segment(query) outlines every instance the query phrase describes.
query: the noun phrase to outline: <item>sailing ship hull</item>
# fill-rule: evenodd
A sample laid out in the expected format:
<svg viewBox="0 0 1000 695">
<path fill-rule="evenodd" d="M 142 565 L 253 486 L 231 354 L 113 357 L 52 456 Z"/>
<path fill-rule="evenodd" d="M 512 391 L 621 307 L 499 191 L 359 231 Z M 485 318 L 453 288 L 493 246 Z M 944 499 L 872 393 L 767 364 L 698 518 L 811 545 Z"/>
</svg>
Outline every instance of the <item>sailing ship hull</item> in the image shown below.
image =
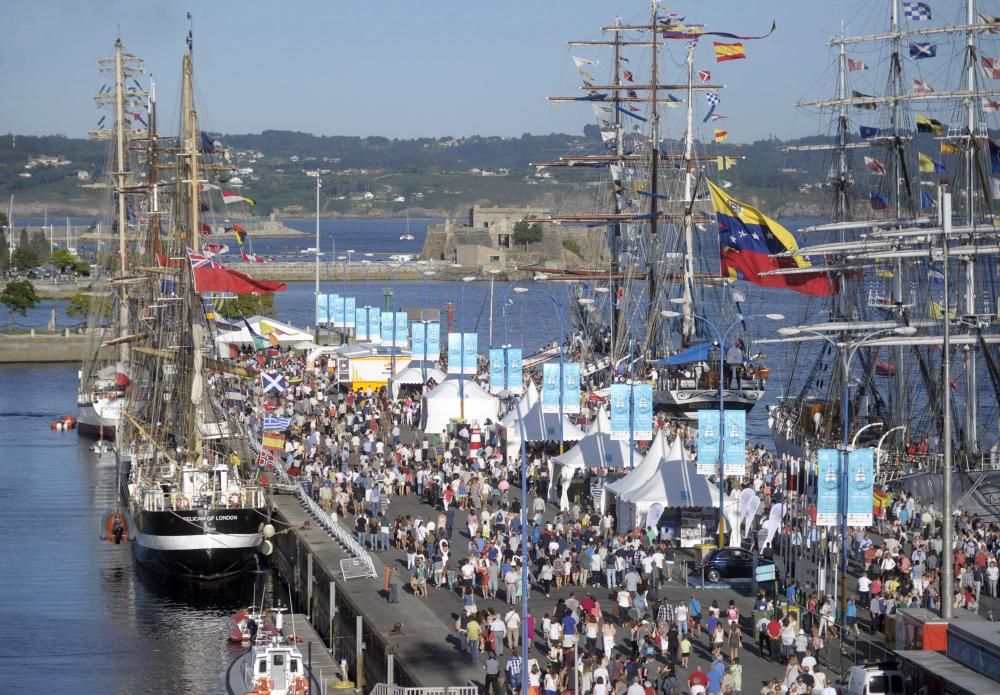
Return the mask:
<svg viewBox="0 0 1000 695">
<path fill-rule="evenodd" d="M 79 435 L 95 439 L 114 440 L 118 421 L 118 417 L 100 416 L 92 403 L 78 405 L 77 428 Z"/>
<path fill-rule="evenodd" d="M 266 510 L 251 508 L 221 508 L 175 511 L 133 510 L 133 551 L 137 561 L 147 568 L 179 576 L 205 580 L 216 579 L 241 573 L 249 567 L 262 540 L 260 529 L 262 521 L 266 518 Z"/>
<path fill-rule="evenodd" d="M 719 410 L 719 389 L 669 389 L 654 392 L 654 399 L 655 407 L 659 410 L 663 410 L 672 415 L 696 420 L 700 410 Z M 763 389 L 724 389 L 724 404 L 726 410 L 751 410 L 763 396 Z"/>
</svg>

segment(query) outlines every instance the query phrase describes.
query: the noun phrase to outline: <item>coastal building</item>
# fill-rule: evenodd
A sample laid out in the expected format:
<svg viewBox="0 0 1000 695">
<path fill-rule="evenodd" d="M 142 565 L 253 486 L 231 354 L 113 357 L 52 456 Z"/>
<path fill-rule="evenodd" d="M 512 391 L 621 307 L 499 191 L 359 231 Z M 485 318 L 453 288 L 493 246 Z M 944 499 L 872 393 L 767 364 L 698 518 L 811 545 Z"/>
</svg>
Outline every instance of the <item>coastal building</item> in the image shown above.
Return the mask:
<svg viewBox="0 0 1000 695">
<path fill-rule="evenodd" d="M 448 219 L 444 223 L 430 225 L 420 257 L 424 260 L 442 260 L 468 267 L 481 267 L 506 269 L 530 267 L 596 269 L 604 266 L 610 258 L 604 231 L 582 226 L 559 225 L 538 221 L 542 231 L 541 239 L 535 242 L 519 243 L 515 240 L 515 225 L 522 220 L 534 225 L 536 220 L 545 220 L 552 212 L 544 208 L 476 207 L 470 209 L 468 220 L 464 224 Z"/>
</svg>

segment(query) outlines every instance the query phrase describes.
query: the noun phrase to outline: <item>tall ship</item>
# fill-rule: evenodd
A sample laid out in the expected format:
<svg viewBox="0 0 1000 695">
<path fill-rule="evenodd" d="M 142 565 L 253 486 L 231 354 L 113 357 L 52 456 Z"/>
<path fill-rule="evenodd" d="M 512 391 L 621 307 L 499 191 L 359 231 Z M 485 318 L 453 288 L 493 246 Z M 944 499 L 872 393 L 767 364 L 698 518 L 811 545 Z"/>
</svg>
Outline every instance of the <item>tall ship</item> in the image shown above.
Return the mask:
<svg viewBox="0 0 1000 695">
<path fill-rule="evenodd" d="M 1000 102 L 1000 21 L 974 0 L 959 3 L 884 1 L 870 3 L 886 30 L 861 36 L 833 38 L 836 96 L 801 104 L 831 115 L 836 132 L 823 142 L 793 148 L 788 157 L 822 157 L 833 205 L 830 220 L 803 230 L 809 241 L 802 250 L 838 278 L 841 292 L 828 300 L 815 300 L 802 308 L 799 325 L 787 327 L 773 342 L 783 343 L 790 355 L 787 379 L 768 417 L 777 451 L 793 457 L 810 457 L 818 448 L 858 443 L 878 447 L 882 483 L 905 475 L 912 489 L 923 486 L 932 497 L 939 489 L 946 431 L 950 434 L 952 459 L 962 474 L 958 488 L 990 518 L 996 518 L 1000 492 L 997 464 L 1000 370 L 998 353 L 997 257 L 1000 250 L 995 206 L 1000 187 L 1000 147 L 990 137 Z M 944 210 L 945 192 L 950 194 L 951 210 Z"/>
<path fill-rule="evenodd" d="M 105 142 L 108 146 L 103 180 L 96 185 L 103 190 L 102 213 L 94 227 L 96 242 L 95 262 L 91 266 L 92 275 L 107 281 L 108 291 L 90 293 L 87 326 L 91 338 L 79 375 L 77 429 L 81 435 L 102 439 L 113 439 L 129 382 L 128 370 L 129 350 L 127 342 L 120 340 L 127 325 L 128 283 L 123 281 L 128 275 L 129 258 L 127 252 L 129 240 L 137 234 L 140 199 L 139 192 L 144 190 L 146 170 L 139 161 L 140 145 L 146 134 L 146 122 L 140 113 L 145 111 L 148 94 L 137 79 L 143 72 L 143 60 L 126 51 L 119 37 L 115 42 L 113 56 L 99 59 L 99 71 L 110 75 L 110 83 L 102 86 L 95 98 L 97 105 L 106 111 L 89 135 L 92 140 Z"/>
<path fill-rule="evenodd" d="M 589 148 L 536 164 L 539 169 L 555 169 L 568 178 L 580 178 L 579 170 L 596 171 L 598 193 L 595 210 L 558 212 L 542 221 L 605 228 L 613 262 L 606 270 L 562 273 L 557 279 L 573 282 L 576 290 L 570 310 L 578 330 L 575 338 L 587 372 L 610 370 L 604 382 L 617 378 L 654 379 L 656 409 L 694 419 L 700 410 L 719 408 L 720 388 L 727 408 L 749 410 L 762 400 L 769 372 L 752 349 L 757 287 L 736 285 L 737 275 L 726 270 L 726 237 L 713 213 L 730 184 L 722 178 L 737 158 L 720 155 L 718 146 L 727 139 L 721 94 L 726 86 L 713 77 L 712 38 L 730 37 L 751 42 L 770 35 L 746 36 L 713 31 L 666 11 L 653 1 L 647 14 L 634 22 L 617 19 L 596 38 L 568 42 L 581 78 L 580 95 L 549 97 L 552 104 L 575 104 L 592 108 L 596 123 Z M 743 366 L 731 374 L 718 370 L 720 352 L 734 345 L 740 350 Z"/>
<path fill-rule="evenodd" d="M 240 573 L 254 562 L 267 518 L 265 492 L 254 477 L 256 458 L 247 444 L 249 433 L 238 409 L 225 401 L 225 389 L 248 374 L 217 355 L 211 301 L 224 292 L 217 286 L 238 275 L 192 249 L 199 249 L 204 224 L 200 216 L 213 185 L 228 168 L 223 156 L 200 130 L 193 102 L 192 35 L 183 59 L 181 131 L 175 141 L 157 136 L 155 101 L 151 104 L 147 158 L 152 172 L 168 172 L 163 178 L 153 173 L 147 186 L 148 224 L 129 252 L 137 261 L 129 280 L 126 335 L 120 339 L 130 347 L 130 384 L 118 425 L 118 452 L 132 548 L 139 563 L 162 572 L 200 579 L 212 579 Z M 275 286 L 259 283 L 255 291 L 264 292 Z"/>
</svg>

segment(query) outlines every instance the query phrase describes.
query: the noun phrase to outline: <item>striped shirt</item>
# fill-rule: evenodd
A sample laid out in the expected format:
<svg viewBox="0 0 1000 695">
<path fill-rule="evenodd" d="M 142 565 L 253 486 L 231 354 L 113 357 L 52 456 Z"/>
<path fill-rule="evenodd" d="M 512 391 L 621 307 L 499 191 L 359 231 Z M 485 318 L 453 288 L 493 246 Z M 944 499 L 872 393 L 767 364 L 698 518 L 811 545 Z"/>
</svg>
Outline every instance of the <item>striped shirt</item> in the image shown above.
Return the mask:
<svg viewBox="0 0 1000 695">
<path fill-rule="evenodd" d="M 520 656 L 515 656 L 508 659 L 506 670 L 511 676 L 515 676 L 520 674 L 522 669 L 522 664 Z"/>
</svg>

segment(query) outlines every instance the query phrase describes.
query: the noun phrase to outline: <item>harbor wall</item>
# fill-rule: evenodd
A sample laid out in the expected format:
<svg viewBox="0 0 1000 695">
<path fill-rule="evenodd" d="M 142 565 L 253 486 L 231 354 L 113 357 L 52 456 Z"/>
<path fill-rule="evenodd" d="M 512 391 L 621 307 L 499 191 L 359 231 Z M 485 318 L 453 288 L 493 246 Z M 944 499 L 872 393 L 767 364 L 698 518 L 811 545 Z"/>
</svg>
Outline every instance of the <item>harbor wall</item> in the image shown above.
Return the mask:
<svg viewBox="0 0 1000 695">
<path fill-rule="evenodd" d="M 92 337 L 86 334 L 72 333 L 67 329 L 61 333 L 54 334 L 37 332 L 33 328 L 29 333 L 0 335 L 0 363 L 41 363 L 82 362 L 85 356 L 92 346 Z"/>
<path fill-rule="evenodd" d="M 325 534 L 314 526 L 293 528 L 273 536 L 274 550 L 268 560 L 290 588 L 296 610 L 305 613 L 314 629 L 333 650 L 334 660 L 346 660 L 348 672 L 352 680 L 357 683 L 356 665 L 357 661 L 356 634 L 357 616 L 361 615 L 363 623 L 363 665 L 365 692 L 372 684 L 388 682 L 387 657 L 389 646 L 376 629 L 372 627 L 364 616 L 363 602 L 357 598 L 358 590 L 373 594 L 377 579 L 353 579 L 350 586 L 342 578 L 338 561 L 325 557 L 326 553 L 313 553 L 307 536 L 310 532 Z M 397 659 L 394 666 L 394 683 L 406 687 L 421 686 L 407 670 L 407 666 Z M 331 582 L 335 585 L 336 618 L 331 621 Z M 308 572 L 312 554 L 312 575 Z"/>
</svg>

